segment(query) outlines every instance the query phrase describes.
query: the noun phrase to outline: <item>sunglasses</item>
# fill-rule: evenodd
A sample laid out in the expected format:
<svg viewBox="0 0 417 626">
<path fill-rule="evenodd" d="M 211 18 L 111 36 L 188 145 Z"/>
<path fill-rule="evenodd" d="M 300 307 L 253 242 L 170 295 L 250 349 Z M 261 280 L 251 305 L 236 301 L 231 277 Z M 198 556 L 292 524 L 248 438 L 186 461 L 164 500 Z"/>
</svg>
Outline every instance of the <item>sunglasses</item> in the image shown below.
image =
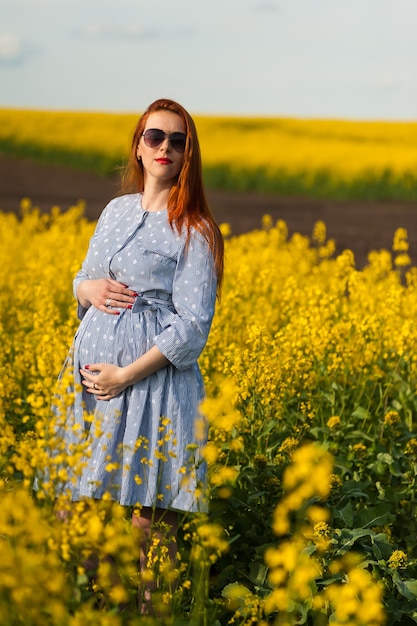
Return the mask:
<svg viewBox="0 0 417 626">
<path fill-rule="evenodd" d="M 166 133 L 162 130 L 158 129 L 147 129 L 143 134 L 145 144 L 149 147 L 156 148 L 161 145 L 167 137 L 172 147 L 178 152 L 183 153 L 185 149 L 186 141 L 186 134 L 179 132 Z"/>
</svg>

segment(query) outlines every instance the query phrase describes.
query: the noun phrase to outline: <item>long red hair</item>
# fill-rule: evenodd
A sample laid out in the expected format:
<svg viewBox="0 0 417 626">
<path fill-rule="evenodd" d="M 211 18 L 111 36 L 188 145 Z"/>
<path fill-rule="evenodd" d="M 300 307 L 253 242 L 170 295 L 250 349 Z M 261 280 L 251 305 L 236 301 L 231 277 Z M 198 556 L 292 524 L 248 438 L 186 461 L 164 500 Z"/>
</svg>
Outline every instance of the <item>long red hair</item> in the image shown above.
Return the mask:
<svg viewBox="0 0 417 626">
<path fill-rule="evenodd" d="M 145 127 L 148 116 L 152 113 L 162 110 L 168 111 L 179 115 L 183 121 L 187 138 L 182 168 L 170 191 L 168 199 L 168 217 L 170 225 L 181 232 L 184 226 L 187 230 L 187 244 L 190 237 L 190 232 L 193 227 L 204 236 L 208 243 L 213 255 L 217 276 L 219 293 L 223 277 L 224 259 L 224 245 L 223 238 L 208 205 L 203 184 L 201 154 L 195 124 L 189 113 L 180 104 L 168 99 L 158 99 L 150 105 L 139 119 L 134 132 L 129 159 L 122 177 L 122 191 L 127 192 L 144 192 L 144 178 L 143 165 L 137 158 L 137 147 Z"/>
</svg>

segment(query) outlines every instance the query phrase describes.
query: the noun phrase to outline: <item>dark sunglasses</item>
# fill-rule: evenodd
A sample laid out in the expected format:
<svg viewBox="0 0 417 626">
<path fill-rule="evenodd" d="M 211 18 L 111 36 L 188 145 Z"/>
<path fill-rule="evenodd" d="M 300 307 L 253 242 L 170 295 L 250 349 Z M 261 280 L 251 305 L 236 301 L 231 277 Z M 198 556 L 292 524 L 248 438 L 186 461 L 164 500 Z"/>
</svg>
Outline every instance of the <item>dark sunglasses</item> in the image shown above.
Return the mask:
<svg viewBox="0 0 417 626">
<path fill-rule="evenodd" d="M 165 132 L 159 129 L 147 129 L 143 134 L 145 144 L 149 147 L 156 148 L 161 145 L 167 137 L 173 148 L 178 152 L 183 153 L 185 149 L 186 141 L 186 136 L 184 133 L 180 132 L 165 133 Z"/>
</svg>

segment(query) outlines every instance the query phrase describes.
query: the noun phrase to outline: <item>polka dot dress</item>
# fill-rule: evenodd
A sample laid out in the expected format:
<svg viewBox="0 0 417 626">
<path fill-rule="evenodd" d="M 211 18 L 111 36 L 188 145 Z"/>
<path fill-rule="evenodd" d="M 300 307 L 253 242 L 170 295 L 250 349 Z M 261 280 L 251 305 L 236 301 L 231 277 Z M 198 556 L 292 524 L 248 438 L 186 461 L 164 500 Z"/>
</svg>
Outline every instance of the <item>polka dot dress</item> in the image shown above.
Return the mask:
<svg viewBox="0 0 417 626">
<path fill-rule="evenodd" d="M 84 470 L 74 481 L 61 486 L 62 490 L 70 489 L 74 501 L 83 497 L 102 498 L 105 494 L 124 505 L 138 504 L 194 512 L 202 507 L 195 494 L 197 482 L 204 480 L 204 466 L 198 458 L 198 446 L 189 445 L 196 442 L 195 426 L 199 403 L 205 393 L 197 360 L 207 340 L 214 312 L 216 293 L 216 279 L 211 252 L 204 238 L 194 231 L 187 247 L 184 235 L 169 226 L 167 211 L 149 212 L 142 210 L 141 194 L 131 194 L 111 200 L 101 215 L 81 269 L 74 280 L 74 294 L 80 281 L 108 277 L 118 280 L 139 294 L 132 309 L 120 309 L 120 315 L 113 316 L 94 308 L 84 309 L 79 305 L 80 325 L 61 376 L 69 369 L 74 372 L 73 405 L 69 408 L 62 436 L 71 444 L 77 431 L 87 440 L 90 453 L 84 460 Z M 80 387 L 79 368 L 88 364 L 106 362 L 124 366 L 137 359 L 155 344 L 171 364 L 129 388 L 110 401 L 99 400 Z"/>
</svg>

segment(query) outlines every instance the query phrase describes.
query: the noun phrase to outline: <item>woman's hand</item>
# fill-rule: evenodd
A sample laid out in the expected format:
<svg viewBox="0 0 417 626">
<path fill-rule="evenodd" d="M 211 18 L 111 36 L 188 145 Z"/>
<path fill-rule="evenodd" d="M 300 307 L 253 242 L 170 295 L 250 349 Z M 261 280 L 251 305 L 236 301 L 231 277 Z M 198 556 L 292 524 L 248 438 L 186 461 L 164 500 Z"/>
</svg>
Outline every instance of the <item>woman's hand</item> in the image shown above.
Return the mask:
<svg viewBox="0 0 417 626">
<path fill-rule="evenodd" d="M 113 279 L 101 278 L 103 279 L 90 279 L 84 280 L 77 286 L 77 297 L 80 303 L 83 307 L 87 308 L 91 305 L 104 312 L 114 315 L 118 315 L 121 313 L 117 309 L 123 308 L 125 309 L 132 308 L 137 293 L 122 283 Z"/>
<path fill-rule="evenodd" d="M 94 364 L 86 365 L 84 369 L 79 369 L 83 378 L 82 383 L 86 388 L 87 392 L 96 395 L 98 400 L 109 400 L 115 397 L 123 391 L 129 384 L 124 372 L 124 368 L 107 363 Z"/>
</svg>

